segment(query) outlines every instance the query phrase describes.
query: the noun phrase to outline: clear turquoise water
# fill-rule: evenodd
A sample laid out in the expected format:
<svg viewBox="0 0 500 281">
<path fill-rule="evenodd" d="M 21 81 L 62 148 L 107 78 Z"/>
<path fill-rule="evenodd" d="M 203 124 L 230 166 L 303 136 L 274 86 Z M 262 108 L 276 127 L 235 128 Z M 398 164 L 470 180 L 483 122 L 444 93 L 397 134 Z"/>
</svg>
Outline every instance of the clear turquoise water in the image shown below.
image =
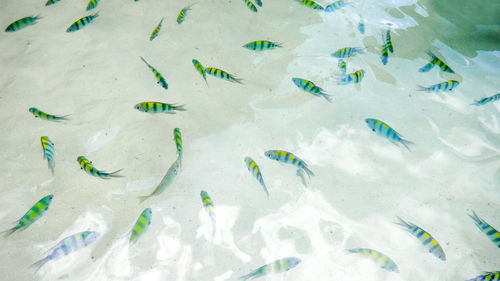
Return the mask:
<svg viewBox="0 0 500 281">
<path fill-rule="evenodd" d="M 264 264 L 289 255 L 301 258 L 302 263 L 285 274 L 268 275 L 267 280 L 467 280 L 485 271 L 500 270 L 499 251 L 466 215 L 472 211 L 500 230 L 499 102 L 475 108 L 472 101 L 499 93 L 500 4 L 496 1 L 352 1 L 356 5 L 330 14 L 313 10 L 291 0 L 266 0 L 255 14 L 240 1 L 197 1 L 181 26 L 175 22 L 178 11 L 194 2 L 102 0 L 97 9 L 101 16 L 76 33 L 65 33 L 66 28 L 77 19 L 89 14 L 84 10 L 88 2 L 63 0 L 47 8 L 41 0 L 3 1 L 1 22 L 5 27 L 18 18 L 40 14 L 43 18 L 36 25 L 1 35 L 0 116 L 3 133 L 0 169 L 0 229 L 8 229 L 38 200 L 51 192 L 55 196 L 49 211 L 31 227 L 0 240 L 2 280 L 234 280 Z M 28 266 L 42 258 L 61 238 L 85 230 L 99 231 L 102 235 L 92 246 L 48 264 L 36 273 Z M 171 130 L 181 128 L 184 147 L 183 166 L 173 185 L 160 195 L 140 204 L 137 197 L 151 193 L 177 156 Z M 329 53 L 346 46 L 366 48 L 366 53 L 347 60 L 348 72 L 363 68 L 367 73 L 360 85 L 337 85 L 337 61 Z M 397 215 L 422 227 L 438 240 L 447 255 L 446 263 L 430 255 L 417 240 L 394 224 Z M 284 149 L 304 159 L 315 174 L 305 189 L 292 166 L 281 165 L 264 157 L 265 150 Z M 376 118 L 386 122 L 414 143 L 410 152 L 370 132 L 363 119 Z M 401 273 L 387 272 L 368 260 L 345 251 L 354 248 L 373 248 L 386 254 L 396 262 Z M 186 104 L 187 111 L 172 115 L 148 115 L 132 108 L 137 102 L 152 101 Z M 205 66 L 216 66 L 245 80 L 242 86 L 208 76 L 208 87 L 190 63 L 194 57 Z M 85 154 L 99 168 L 110 171 L 123 168 L 124 177 L 107 181 L 89 176 L 79 169 L 76 157 Z M 125 246 L 129 232 L 140 213 L 149 206 L 154 211 L 151 226 L 133 247 Z M 290 80 L 298 76 L 315 82 L 333 96 L 332 104 L 299 90 Z M 456 71 L 456 75 L 444 74 L 436 69 L 424 74 L 417 71 L 428 61 L 427 50 L 432 50 Z M 46 167 L 39 141 L 41 135 L 48 135 L 57 148 L 55 177 Z M 417 85 L 430 85 L 450 79 L 456 79 L 461 83 L 453 92 L 433 93 L 416 92 Z M 394 49 L 385 67 L 380 61 L 380 44 L 387 23 L 391 23 Z M 259 38 L 283 43 L 283 48 L 257 54 L 240 46 Z M 217 224 L 215 240 L 211 239 L 211 223 L 198 195 L 205 189 L 214 201 Z M 250 155 L 259 165 L 270 194 L 269 200 L 256 180 L 249 174 L 242 159 Z M 33 106 L 58 115 L 71 114 L 69 121 L 54 123 L 34 118 L 27 110 Z M 167 78 L 169 90 L 159 87 L 139 56 L 143 56 Z M 160 35 L 150 43 L 149 35 L 162 17 L 166 17 Z M 366 25 L 366 35 L 361 35 L 357 29 L 360 14 Z"/>
</svg>

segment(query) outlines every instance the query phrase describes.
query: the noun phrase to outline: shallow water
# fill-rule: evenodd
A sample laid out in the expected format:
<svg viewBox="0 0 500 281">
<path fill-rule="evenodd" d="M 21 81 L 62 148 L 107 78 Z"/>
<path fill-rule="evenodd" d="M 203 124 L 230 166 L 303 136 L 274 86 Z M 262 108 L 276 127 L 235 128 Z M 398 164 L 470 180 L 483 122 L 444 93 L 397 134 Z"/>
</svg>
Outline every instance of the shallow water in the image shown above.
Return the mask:
<svg viewBox="0 0 500 281">
<path fill-rule="evenodd" d="M 2 140 L 0 229 L 8 229 L 39 199 L 51 193 L 55 196 L 48 212 L 30 227 L 0 240 L 1 280 L 235 280 L 264 264 L 292 255 L 303 261 L 285 274 L 268 275 L 267 280 L 467 280 L 485 271 L 500 270 L 500 252 L 466 215 L 473 210 L 488 223 L 500 230 L 499 101 L 478 107 L 469 105 L 475 100 L 498 93 L 500 82 L 500 29 L 498 0 L 456 4 L 452 1 L 353 1 L 355 5 L 330 14 L 314 10 L 290 0 L 264 0 L 257 13 L 251 12 L 242 1 L 205 1 L 195 2 L 102 0 L 96 10 L 100 15 L 93 23 L 74 33 L 64 32 L 72 22 L 93 12 L 85 12 L 87 1 L 63 0 L 47 8 L 41 0 L 3 1 L 1 24 L 5 27 L 18 18 L 39 14 L 43 17 L 36 25 L 0 36 L 1 57 L 0 94 L 0 127 L 5 133 Z M 100 231 L 101 237 L 89 247 L 45 265 L 37 272 L 29 265 L 42 258 L 63 237 L 86 230 Z M 172 131 L 181 128 L 184 150 L 183 167 L 172 185 L 162 194 L 139 204 L 137 197 L 151 193 L 177 156 Z M 365 47 L 365 53 L 347 60 L 348 73 L 363 68 L 367 74 L 358 85 L 337 85 L 337 60 L 329 55 L 340 47 Z M 444 262 L 429 254 L 417 239 L 394 224 L 398 215 L 430 232 L 443 248 L 448 259 Z M 315 174 L 304 188 L 293 166 L 269 160 L 263 152 L 273 149 L 288 150 L 306 161 Z M 364 122 L 365 118 L 381 119 L 414 143 L 409 151 L 371 132 Z M 185 104 L 187 111 L 171 115 L 148 115 L 132 107 L 143 100 Z M 353 248 L 373 248 L 387 255 L 397 263 L 400 274 L 381 269 L 369 260 L 346 251 Z M 218 67 L 245 80 L 242 85 L 207 76 L 208 87 L 190 62 L 194 57 L 206 67 Z M 152 222 L 147 232 L 131 247 L 126 246 L 129 233 L 139 214 L 147 207 L 153 208 Z M 121 169 L 123 177 L 105 181 L 82 172 L 75 158 L 84 154 L 97 168 L 109 171 Z M 333 103 L 300 90 L 290 81 L 293 76 L 313 81 L 333 96 Z M 436 67 L 426 74 L 417 70 L 429 61 L 426 51 L 431 50 L 452 67 L 456 74 L 443 73 Z M 39 144 L 43 134 L 55 142 L 55 177 L 48 170 Z M 429 93 L 416 91 L 417 84 L 427 86 L 453 78 L 461 83 L 453 92 Z M 380 60 L 381 36 L 391 22 L 394 51 L 385 67 Z M 249 174 L 243 160 L 248 155 L 258 163 L 271 196 L 268 200 L 258 181 Z M 240 46 L 260 38 L 283 43 L 283 48 L 255 53 Z M 212 226 L 199 194 L 205 189 L 213 200 L 217 221 L 215 240 L 211 241 Z M 35 118 L 27 109 L 33 106 L 52 114 L 69 115 L 70 120 L 57 123 Z M 161 72 L 169 84 L 168 91 L 158 86 L 140 55 Z M 179 10 L 194 3 L 181 26 L 175 22 Z M 162 17 L 166 17 L 159 36 L 150 43 L 149 36 Z M 357 29 L 361 14 L 367 31 L 362 36 Z"/>
</svg>

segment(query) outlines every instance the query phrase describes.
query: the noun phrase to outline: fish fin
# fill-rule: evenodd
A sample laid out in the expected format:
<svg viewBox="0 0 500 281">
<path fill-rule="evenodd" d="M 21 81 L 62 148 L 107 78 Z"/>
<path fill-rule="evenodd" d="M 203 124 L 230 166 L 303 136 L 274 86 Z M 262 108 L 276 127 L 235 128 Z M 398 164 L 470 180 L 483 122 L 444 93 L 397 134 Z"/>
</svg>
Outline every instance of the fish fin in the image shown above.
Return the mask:
<svg viewBox="0 0 500 281">
<path fill-rule="evenodd" d="M 70 116 L 71 116 L 71 114 L 67 114 L 69 115 L 59 116 L 58 120 L 71 120 L 67 117 Z"/>
<path fill-rule="evenodd" d="M 48 256 L 32 264 L 30 267 L 36 268 L 35 271 L 36 272 L 38 272 L 44 264 L 45 265 L 48 261 L 52 260 L 50 258 L 50 256 Z"/>
<path fill-rule="evenodd" d="M 243 84 L 245 84 L 241 81 L 245 81 L 243 79 L 239 78 L 232 77 L 232 80 L 231 81 L 236 83 Z"/>
<path fill-rule="evenodd" d="M 304 187 L 307 187 L 307 183 L 304 174 L 305 176 L 303 169 L 299 169 L 301 168 L 297 169 L 296 175 L 299 176 Z"/>
<path fill-rule="evenodd" d="M 96 14 L 90 15 L 93 16 L 95 18 L 99 16 L 99 12 L 94 13 Z"/>
<path fill-rule="evenodd" d="M 246 275 L 244 275 L 238 278 L 238 280 L 246 281 L 247 280 L 252 279 L 256 276 L 255 275 L 252 271 L 252 273 L 250 273 Z"/>
<path fill-rule="evenodd" d="M 427 91 L 427 88 L 419 85 L 417 85 L 417 89 L 415 90 L 420 91 Z"/>
<path fill-rule="evenodd" d="M 185 104 L 181 104 L 183 105 L 175 106 L 175 110 L 180 111 L 186 111 L 185 107 L 184 109 Z"/>
<path fill-rule="evenodd" d="M 140 201 L 140 203 L 144 202 L 146 200 L 152 196 L 153 195 L 148 195 L 146 196 L 139 196 L 138 198 Z"/>
<path fill-rule="evenodd" d="M 107 173 L 107 176 L 112 178 L 123 177 L 125 176 L 121 175 L 116 174 L 120 172 L 124 169 L 119 169 L 119 170 L 109 173 Z"/>
<path fill-rule="evenodd" d="M 401 139 L 400 142 L 402 144 L 409 150 L 407 151 L 411 151 L 408 145 L 413 145 L 414 143 L 410 141 L 403 139 Z"/>
<path fill-rule="evenodd" d="M 14 227 L 9 229 L 8 229 L 4 231 L 0 232 L 1 235 L 5 238 L 9 236 L 14 233 L 14 232 L 18 230 L 18 228 Z"/>
<path fill-rule="evenodd" d="M 394 222 L 394 224 L 404 227 L 406 229 L 413 227 L 413 224 L 410 223 L 404 220 L 398 216 L 397 217 L 399 221 L 398 222 Z"/>
<path fill-rule="evenodd" d="M 324 93 L 322 93 L 322 97 L 324 97 L 328 102 L 332 103 L 332 95 Z"/>
<path fill-rule="evenodd" d="M 305 165 L 302 169 L 307 173 L 309 177 L 314 176 L 314 173 L 306 166 Z"/>
<path fill-rule="evenodd" d="M 472 210 L 472 214 L 468 214 L 469 217 L 474 220 L 474 221 L 477 225 L 482 224 L 485 222 L 480 218 L 479 218 L 475 212 L 475 211 Z"/>
</svg>

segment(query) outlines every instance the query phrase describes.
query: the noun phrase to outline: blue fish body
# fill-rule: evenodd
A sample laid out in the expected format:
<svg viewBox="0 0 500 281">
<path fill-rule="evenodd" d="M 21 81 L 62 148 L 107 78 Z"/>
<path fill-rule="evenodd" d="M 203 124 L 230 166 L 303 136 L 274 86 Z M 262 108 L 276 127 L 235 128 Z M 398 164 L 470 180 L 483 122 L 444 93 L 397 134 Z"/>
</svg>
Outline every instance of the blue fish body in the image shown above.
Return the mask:
<svg viewBox="0 0 500 281">
<path fill-rule="evenodd" d="M 395 143 L 400 143 L 402 144 L 409 150 L 408 144 L 412 144 L 413 143 L 409 141 L 401 138 L 401 135 L 385 123 L 379 120 L 370 118 L 366 118 L 365 121 L 371 130 L 379 135 L 388 139 L 392 142 Z"/>
</svg>

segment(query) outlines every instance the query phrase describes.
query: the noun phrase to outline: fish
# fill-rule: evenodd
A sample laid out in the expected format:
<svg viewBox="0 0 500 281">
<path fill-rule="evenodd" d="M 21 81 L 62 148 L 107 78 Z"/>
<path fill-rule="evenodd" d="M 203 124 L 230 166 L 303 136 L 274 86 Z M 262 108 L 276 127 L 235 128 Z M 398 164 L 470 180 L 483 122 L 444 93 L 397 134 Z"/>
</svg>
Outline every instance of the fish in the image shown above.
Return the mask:
<svg viewBox="0 0 500 281">
<path fill-rule="evenodd" d="M 325 93 L 323 89 L 317 86 L 312 82 L 301 78 L 292 78 L 293 83 L 300 89 L 304 91 L 312 94 L 316 96 L 325 98 L 328 102 L 332 103 L 332 96 L 328 94 Z"/>
<path fill-rule="evenodd" d="M 145 208 L 141 214 L 138 218 L 134 226 L 133 226 L 129 240 L 129 244 L 134 244 L 138 239 L 141 236 L 146 232 L 149 227 L 150 223 L 151 225 L 152 212 L 151 208 Z"/>
<path fill-rule="evenodd" d="M 175 128 L 173 131 L 174 139 L 176 146 L 178 157 L 181 161 L 182 163 L 183 154 L 183 150 L 181 133 L 179 128 Z"/>
<path fill-rule="evenodd" d="M 208 213 L 209 216 L 211 220 L 212 226 L 212 240 L 214 240 L 216 232 L 216 217 L 215 215 L 213 202 L 209 196 L 207 192 L 202 190 L 200 193 L 201 199 L 204 207 Z"/>
<path fill-rule="evenodd" d="M 432 254 L 441 260 L 446 261 L 446 256 L 443 249 L 440 245 L 428 232 L 412 223 L 405 221 L 399 217 L 398 218 L 399 222 L 394 223 L 402 227 L 416 237 L 428 250 Z"/>
<path fill-rule="evenodd" d="M 309 169 L 307 164 L 302 160 L 296 156 L 292 153 L 286 151 L 280 150 L 269 150 L 264 153 L 265 156 L 271 159 L 279 162 L 291 164 L 303 170 L 307 173 L 309 177 L 314 175 L 314 173 Z"/>
<path fill-rule="evenodd" d="M 428 63 L 419 69 L 419 72 L 427 72 L 431 70 L 435 65 L 436 64 L 432 61 Z"/>
<path fill-rule="evenodd" d="M 431 62 L 435 65 L 439 66 L 440 68 L 443 72 L 454 73 L 454 71 L 445 63 L 430 51 L 425 52 L 431 57 Z"/>
<path fill-rule="evenodd" d="M 500 271 L 493 271 L 491 272 L 485 272 L 471 279 L 467 280 L 468 281 L 500 281 Z"/>
<path fill-rule="evenodd" d="M 22 18 L 13 22 L 10 25 L 9 24 L 5 30 L 5 32 L 14 32 L 22 29 L 29 26 L 36 24 L 38 20 L 42 18 L 38 15 L 36 16 L 30 16 Z"/>
<path fill-rule="evenodd" d="M 48 166 L 52 173 L 53 175 L 54 173 L 55 164 L 54 155 L 55 154 L 54 143 L 46 136 L 42 136 L 41 139 L 41 144 L 43 151 L 43 156 L 45 160 L 46 158 L 48 162 Z"/>
<path fill-rule="evenodd" d="M 358 30 L 363 36 L 365 32 L 365 26 L 364 21 L 360 15 L 360 20 L 358 24 Z"/>
<path fill-rule="evenodd" d="M 192 62 L 196 70 L 201 74 L 207 85 L 208 87 L 208 83 L 206 79 L 206 74 L 205 69 L 199 61 L 195 59 L 192 59 Z"/>
<path fill-rule="evenodd" d="M 348 249 L 349 253 L 356 253 L 368 258 L 375 262 L 377 265 L 383 269 L 397 273 L 399 273 L 399 269 L 397 265 L 394 261 L 384 254 L 378 251 L 372 249 L 364 248 Z"/>
<path fill-rule="evenodd" d="M 479 100 L 477 100 L 472 104 L 470 105 L 474 105 L 478 106 L 483 105 L 490 102 L 496 101 L 500 99 L 500 93 L 499 93 L 492 96 L 483 98 Z"/>
<path fill-rule="evenodd" d="M 379 120 L 370 118 L 366 118 L 365 121 L 370 129 L 374 132 L 383 137 L 386 138 L 395 144 L 400 143 L 404 146 L 410 151 L 409 147 L 408 146 L 409 144 L 413 144 L 413 142 L 403 139 L 401 134 L 400 134 L 390 127 L 390 126 L 383 122 Z"/>
<path fill-rule="evenodd" d="M 386 65 L 388 61 L 388 47 L 386 37 L 384 41 L 384 37 L 382 35 L 382 42 L 383 42 L 381 50 L 381 60 L 384 65 Z"/>
<path fill-rule="evenodd" d="M 97 7 L 98 5 L 100 0 L 90 0 L 86 8 L 87 11 L 89 11 Z"/>
<path fill-rule="evenodd" d="M 390 33 L 390 29 L 389 29 L 386 31 L 385 44 L 387 46 L 387 50 L 391 53 L 393 53 L 393 47 Z"/>
<path fill-rule="evenodd" d="M 176 22 L 177 21 L 178 24 L 180 24 L 184 21 L 187 14 L 187 11 L 191 10 L 191 7 L 192 5 L 185 7 L 179 12 Z"/>
<path fill-rule="evenodd" d="M 442 91 L 447 91 L 445 90 L 451 91 L 455 88 L 460 84 L 458 81 L 454 80 L 450 80 L 448 81 L 447 81 L 430 86 L 429 87 L 417 86 L 417 91 L 435 92 Z"/>
<path fill-rule="evenodd" d="M 45 5 L 45 6 L 49 6 L 54 4 L 60 1 L 61 0 L 48 0 Z"/>
<path fill-rule="evenodd" d="M 123 170 L 121 169 L 110 173 L 102 171 L 101 171 L 97 169 L 93 166 L 92 162 L 87 159 L 86 157 L 82 156 L 78 156 L 77 161 L 80 165 L 82 170 L 91 175 L 94 176 L 104 179 L 108 179 L 117 177 L 121 177 L 123 176 L 116 174 L 121 171 Z"/>
<path fill-rule="evenodd" d="M 160 30 L 162 26 L 162 23 L 164 19 L 164 16 L 159 23 L 155 28 L 151 34 L 150 37 L 150 41 L 151 41 L 156 38 L 159 34 Z"/>
<path fill-rule="evenodd" d="M 84 17 L 78 20 L 71 25 L 70 25 L 66 31 L 67 32 L 74 32 L 81 29 L 82 28 L 86 25 L 90 23 L 96 18 L 99 16 L 99 13 L 97 13 L 87 16 Z"/>
<path fill-rule="evenodd" d="M 351 47 L 346 47 L 338 50 L 331 54 L 332 57 L 341 58 L 346 58 L 354 56 L 357 54 L 361 54 L 364 53 L 364 49 L 363 48 Z"/>
<path fill-rule="evenodd" d="M 338 67 L 342 75 L 345 76 L 346 74 L 346 62 L 344 60 L 340 59 L 339 59 L 338 63 Z"/>
<path fill-rule="evenodd" d="M 255 0 L 255 2 L 259 7 L 263 7 L 261 6 L 263 5 L 262 0 Z"/>
<path fill-rule="evenodd" d="M 77 251 L 90 245 L 94 242 L 99 238 L 100 234 L 99 232 L 91 231 L 85 231 L 78 233 L 74 234 L 63 239 L 59 242 L 52 248 L 51 253 L 44 258 L 38 261 L 31 265 L 31 266 L 36 268 L 36 272 L 44 265 L 48 262 L 52 260 L 56 260 L 73 252 Z"/>
<path fill-rule="evenodd" d="M 246 164 L 248 170 L 259 182 L 263 188 L 266 193 L 266 194 L 269 199 L 269 193 L 267 188 L 264 182 L 261 171 L 259 167 L 255 161 L 251 158 L 250 157 L 246 157 L 245 156 L 244 161 Z"/>
<path fill-rule="evenodd" d="M 472 215 L 470 214 L 467 215 L 472 218 L 474 221 L 476 225 L 497 247 L 500 248 L 500 234 L 497 230 L 487 223 L 482 219 L 478 217 L 476 213 L 472 210 Z"/>
<path fill-rule="evenodd" d="M 356 72 L 345 75 L 343 76 L 345 77 L 340 77 L 339 80 L 338 84 L 342 84 L 343 85 L 348 84 L 352 82 L 356 83 L 360 83 L 363 78 L 365 74 L 365 70 L 361 69 L 357 71 Z"/>
<path fill-rule="evenodd" d="M 255 5 L 249 0 L 243 0 L 243 1 L 250 10 L 254 12 L 257 12 L 257 9 Z"/>
<path fill-rule="evenodd" d="M 155 77 L 157 81 L 157 84 L 160 84 L 164 89 L 168 89 L 168 84 L 162 75 L 151 65 L 141 56 L 140 58 L 148 67 L 151 70 Z"/>
<path fill-rule="evenodd" d="M 253 41 L 242 46 L 245 48 L 251 50 L 260 51 L 272 49 L 277 48 L 281 48 L 282 46 L 280 43 L 263 40 L 259 40 L 257 41 Z"/>
<path fill-rule="evenodd" d="M 286 257 L 267 264 L 260 267 L 246 275 L 240 277 L 239 280 L 247 280 L 261 277 L 271 273 L 273 274 L 286 272 L 295 267 L 301 263 L 301 259 L 296 257 Z"/>
<path fill-rule="evenodd" d="M 165 191 L 167 187 L 168 187 L 172 184 L 180 169 L 181 163 L 181 159 L 178 157 L 174 162 L 169 168 L 167 172 L 159 184 L 151 194 L 146 196 L 139 196 L 138 199 L 139 199 L 141 203 L 150 197 L 158 195 Z"/>
<path fill-rule="evenodd" d="M 316 10 L 324 10 L 324 8 L 322 6 L 311 0 L 298 0 L 300 3 L 306 6 Z"/>
<path fill-rule="evenodd" d="M 2 233 L 6 237 L 12 234 L 18 230 L 24 230 L 44 215 L 46 211 L 48 211 L 50 205 L 54 196 L 54 195 L 50 194 L 40 199 L 38 202 L 37 202 L 17 221 L 17 225 L 12 228 L 2 232 Z"/>
<path fill-rule="evenodd" d="M 354 7 L 354 4 L 340 0 L 341 1 L 336 1 L 326 6 L 324 9 L 325 12 L 334 12 L 342 8 L 349 6 Z"/>
<path fill-rule="evenodd" d="M 244 80 L 235 77 L 232 75 L 222 70 L 212 67 L 207 67 L 206 69 L 205 67 L 205 72 L 218 78 L 241 84 L 243 84 L 242 81 Z"/>
<path fill-rule="evenodd" d="M 156 114 L 154 113 L 176 114 L 176 111 L 185 111 L 187 110 L 183 107 L 186 105 L 180 105 L 170 104 L 158 102 L 154 102 L 148 101 L 150 102 L 142 102 L 135 105 L 134 108 L 142 112 Z"/>
<path fill-rule="evenodd" d="M 36 117 L 46 120 L 51 121 L 55 121 L 68 120 L 67 116 L 69 116 L 70 115 L 60 116 L 59 116 L 48 114 L 34 107 L 30 107 L 32 108 L 29 108 L 29 112 L 30 112 Z"/>
</svg>

